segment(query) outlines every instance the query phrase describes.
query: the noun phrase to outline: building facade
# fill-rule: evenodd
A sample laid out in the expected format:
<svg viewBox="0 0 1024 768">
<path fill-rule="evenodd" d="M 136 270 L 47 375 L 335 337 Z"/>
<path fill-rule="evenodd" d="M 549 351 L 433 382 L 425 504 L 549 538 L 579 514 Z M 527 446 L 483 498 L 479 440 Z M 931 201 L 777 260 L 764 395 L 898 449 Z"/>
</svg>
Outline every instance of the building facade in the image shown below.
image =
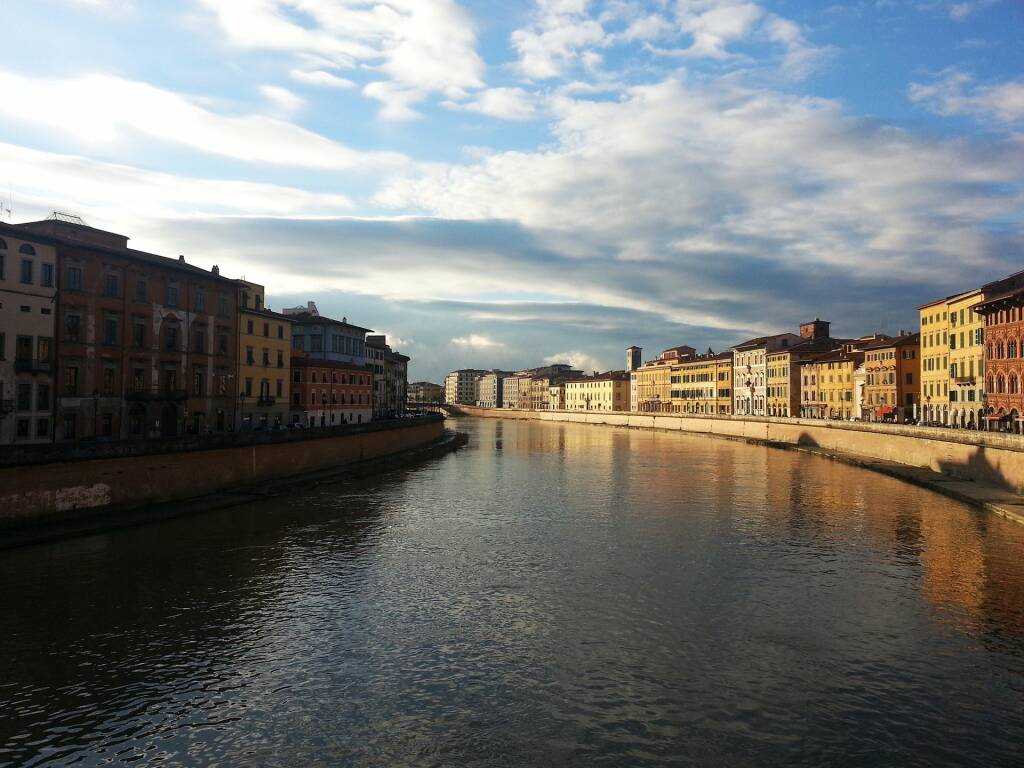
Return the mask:
<svg viewBox="0 0 1024 768">
<path fill-rule="evenodd" d="M 802 326 L 802 330 L 811 328 L 816 323 L 824 323 L 826 336 L 821 338 L 807 338 L 790 348 L 766 353 L 766 385 L 767 415 L 779 417 L 798 417 L 803 413 L 805 405 L 802 390 L 802 382 L 806 372 L 802 366 L 803 362 L 832 351 L 842 344 L 843 340 L 834 340 L 827 336 L 828 324 L 820 320 Z"/>
<path fill-rule="evenodd" d="M 805 418 L 837 419 L 846 420 L 858 418 L 859 408 L 856 373 L 866 357 L 863 352 L 841 348 L 799 362 L 801 381 L 801 401 L 798 414 Z"/>
<path fill-rule="evenodd" d="M 318 359 L 294 352 L 291 361 L 291 387 L 290 422 L 308 427 L 323 427 L 367 423 L 373 420 L 374 373 L 370 365 L 358 366 L 346 362 Z"/>
<path fill-rule="evenodd" d="M 418 405 L 431 404 L 429 405 L 444 403 L 444 386 L 424 381 L 410 383 L 408 387 L 408 403 Z"/>
<path fill-rule="evenodd" d="M 57 297 L 57 249 L 53 242 L 11 226 L 0 226 L 0 445 L 52 442 L 54 433 L 53 414 Z"/>
<path fill-rule="evenodd" d="M 128 237 L 86 226 L 82 221 L 58 218 L 22 224 L 18 228 L 50 237 L 57 246 L 59 284 L 56 325 L 57 370 L 56 380 L 55 439 L 59 441 L 128 439 L 233 430 L 237 401 L 237 287 L 234 281 L 221 277 L 216 266 L 210 271 L 188 264 L 183 257 L 172 259 L 128 248 Z"/>
<path fill-rule="evenodd" d="M 946 425 L 950 423 L 950 357 L 949 334 L 949 312 L 948 303 L 952 297 L 947 297 L 918 306 L 921 352 L 921 395 L 922 419 L 927 423 Z"/>
<path fill-rule="evenodd" d="M 293 322 L 292 335 L 293 349 L 314 359 L 329 360 L 348 363 L 357 367 L 361 367 L 367 364 L 366 335 L 373 331 L 348 323 L 346 317 L 339 321 L 320 315 L 316 303 L 310 300 L 305 307 L 286 308 L 281 311 Z"/>
<path fill-rule="evenodd" d="M 974 306 L 976 312 L 984 319 L 983 334 L 985 354 L 984 367 L 985 394 L 986 398 L 984 420 L 990 429 L 1020 433 L 1022 429 L 1021 414 L 1024 414 L 1024 339 L 1024 271 L 981 287 L 985 299 Z"/>
<path fill-rule="evenodd" d="M 445 388 L 444 403 L 454 405 L 458 404 L 469 405 L 475 405 L 477 398 L 477 380 L 487 371 L 476 369 L 460 369 L 449 373 L 445 378 Z"/>
<path fill-rule="evenodd" d="M 407 376 L 409 357 L 395 351 L 386 343 L 386 337 L 382 335 L 368 335 L 366 339 L 366 349 L 368 361 L 375 374 L 374 389 L 374 420 L 400 418 L 405 412 L 408 389 Z"/>
<path fill-rule="evenodd" d="M 487 408 L 501 408 L 504 397 L 504 384 L 512 374 L 508 372 L 495 369 L 484 374 L 480 377 L 477 389 L 477 406 Z"/>
<path fill-rule="evenodd" d="M 740 415 L 749 415 L 762 416 L 767 415 L 767 354 L 790 348 L 801 342 L 802 337 L 795 334 L 787 333 L 770 336 L 764 336 L 749 340 L 733 347 L 734 357 L 733 384 L 733 413 Z"/>
<path fill-rule="evenodd" d="M 873 421 L 888 421 L 905 422 L 917 419 L 920 400 L 920 334 L 914 333 L 876 341 L 865 346 L 865 381 L 863 410 L 867 419 Z"/>
<path fill-rule="evenodd" d="M 501 407 L 517 409 L 521 407 L 521 402 L 522 392 L 529 387 L 530 377 L 517 374 L 504 378 L 502 385 L 502 400 Z"/>
<path fill-rule="evenodd" d="M 958 295 L 948 302 L 949 320 L 949 425 L 957 428 L 980 429 L 985 425 L 984 415 L 987 405 L 985 387 L 985 348 L 984 317 L 975 310 L 984 301 L 984 294 L 981 288 Z"/>
<path fill-rule="evenodd" d="M 292 340 L 292 325 L 290 317 L 266 309 L 264 286 L 238 279 L 238 360 L 239 404 L 236 428 L 245 432 L 254 428 L 278 427 L 288 422 L 291 409 L 290 396 Z"/>
<path fill-rule="evenodd" d="M 626 371 L 610 371 L 589 377 L 567 380 L 565 384 L 564 399 L 564 407 L 568 410 L 591 411 L 629 411 L 629 399 L 630 379 Z"/>
<path fill-rule="evenodd" d="M 672 366 L 670 376 L 670 390 L 671 410 L 675 413 L 713 415 L 729 415 L 732 411 L 732 379 L 733 355 L 731 351 L 715 354 L 710 349 L 707 354 L 696 356 Z"/>
<path fill-rule="evenodd" d="M 672 388 L 672 367 L 696 356 L 696 351 L 692 346 L 681 345 L 663 351 L 655 360 L 649 361 L 631 371 L 630 401 L 630 410 L 639 412 L 664 413 L 672 413 L 673 406 L 671 394 Z M 639 353 L 638 347 L 626 351 L 628 360 L 631 352 Z"/>
</svg>

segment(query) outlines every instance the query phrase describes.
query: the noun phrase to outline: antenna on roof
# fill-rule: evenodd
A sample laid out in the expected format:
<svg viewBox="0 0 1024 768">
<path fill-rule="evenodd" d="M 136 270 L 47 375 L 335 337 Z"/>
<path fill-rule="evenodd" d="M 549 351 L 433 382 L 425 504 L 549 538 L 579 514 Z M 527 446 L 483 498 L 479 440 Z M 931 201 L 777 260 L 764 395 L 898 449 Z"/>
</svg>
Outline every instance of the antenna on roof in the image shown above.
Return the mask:
<svg viewBox="0 0 1024 768">
<path fill-rule="evenodd" d="M 0 201 L 0 219 L 5 217 L 9 222 L 12 221 L 13 209 L 13 191 L 9 186 L 9 197 L 6 206 L 3 201 Z"/>
<path fill-rule="evenodd" d="M 48 220 L 77 225 L 86 227 L 88 226 L 84 219 L 78 215 L 57 211 L 53 211 L 47 219 Z"/>
</svg>

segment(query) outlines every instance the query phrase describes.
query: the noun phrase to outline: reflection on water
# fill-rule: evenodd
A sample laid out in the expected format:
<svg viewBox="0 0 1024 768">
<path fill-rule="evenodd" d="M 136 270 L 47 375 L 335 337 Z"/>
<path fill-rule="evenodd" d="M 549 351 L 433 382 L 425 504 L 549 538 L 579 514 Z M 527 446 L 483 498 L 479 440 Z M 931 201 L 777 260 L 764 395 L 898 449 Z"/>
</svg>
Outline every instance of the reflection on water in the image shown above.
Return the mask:
<svg viewBox="0 0 1024 768">
<path fill-rule="evenodd" d="M 809 455 L 689 436 L 558 424 L 462 420 L 471 448 L 422 467 L 370 480 L 310 488 L 302 495 L 60 544 L 0 553 L 0 766 L 135 764 L 207 765 L 506 766 L 543 765 L 1016 765 L 1024 738 L 1024 528 L 894 480 Z"/>
</svg>

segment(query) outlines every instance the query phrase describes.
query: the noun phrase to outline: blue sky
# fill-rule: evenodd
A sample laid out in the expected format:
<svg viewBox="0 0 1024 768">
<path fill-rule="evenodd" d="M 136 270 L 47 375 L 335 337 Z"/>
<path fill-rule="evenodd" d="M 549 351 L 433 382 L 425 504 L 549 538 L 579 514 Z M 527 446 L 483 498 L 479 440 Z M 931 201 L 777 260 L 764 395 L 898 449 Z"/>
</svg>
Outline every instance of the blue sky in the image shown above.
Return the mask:
<svg viewBox="0 0 1024 768">
<path fill-rule="evenodd" d="M 0 186 L 14 200 L 13 221 L 34 219 L 56 209 L 78 213 L 94 226 L 123 231 L 138 246 L 265 283 L 274 306 L 317 300 L 322 310 L 384 332 L 413 359 L 412 377 L 436 379 L 455 366 L 518 367 L 565 359 L 588 369 L 621 366 L 625 346 L 639 343 L 648 355 L 681 343 L 718 349 L 758 333 L 790 330 L 803 319 L 826 316 L 843 336 L 912 326 L 916 304 L 1024 268 L 1024 4 L 1015 0 L 865 0 L 833 3 L 787 0 L 179 0 L 37 0 L 4 6 L 5 43 L 0 58 Z"/>
</svg>

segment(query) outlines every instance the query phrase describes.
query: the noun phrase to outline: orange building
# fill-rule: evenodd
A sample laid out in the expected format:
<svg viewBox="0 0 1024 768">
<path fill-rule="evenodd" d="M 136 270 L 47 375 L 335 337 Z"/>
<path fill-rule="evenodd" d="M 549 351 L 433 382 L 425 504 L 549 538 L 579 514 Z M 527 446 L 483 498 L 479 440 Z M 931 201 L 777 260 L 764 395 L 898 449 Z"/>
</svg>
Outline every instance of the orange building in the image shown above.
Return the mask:
<svg viewBox="0 0 1024 768">
<path fill-rule="evenodd" d="M 311 427 L 366 423 L 372 420 L 374 374 L 370 366 L 359 366 L 351 363 L 311 358 L 298 354 L 291 357 L 291 422 Z"/>
</svg>

